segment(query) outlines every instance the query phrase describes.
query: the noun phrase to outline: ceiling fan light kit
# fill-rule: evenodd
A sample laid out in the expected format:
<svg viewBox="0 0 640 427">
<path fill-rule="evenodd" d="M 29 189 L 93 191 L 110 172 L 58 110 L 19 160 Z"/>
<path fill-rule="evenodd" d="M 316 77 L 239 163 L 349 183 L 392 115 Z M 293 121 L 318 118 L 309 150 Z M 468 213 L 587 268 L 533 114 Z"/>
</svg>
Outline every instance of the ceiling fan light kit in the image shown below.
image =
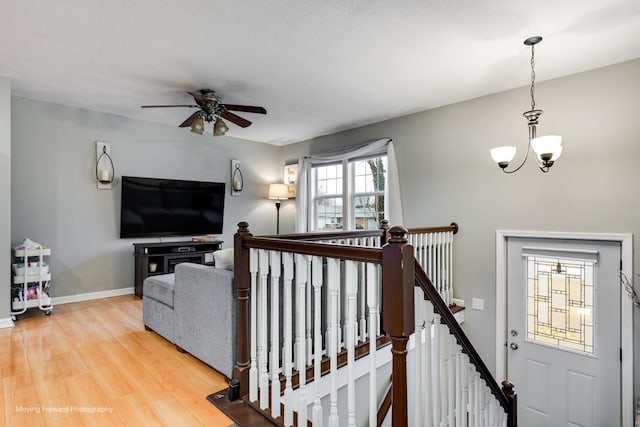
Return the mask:
<svg viewBox="0 0 640 427">
<path fill-rule="evenodd" d="M 201 135 L 203 134 L 204 130 L 204 121 L 201 116 L 199 116 L 192 122 L 191 127 L 191 132 Z"/>
<path fill-rule="evenodd" d="M 174 107 L 185 108 L 198 108 L 198 110 L 187 118 L 179 127 L 190 127 L 192 132 L 201 135 L 204 133 L 204 122 L 210 123 L 213 122 L 213 136 L 224 136 L 229 130 L 228 125 L 224 122 L 223 118 L 243 128 L 250 126 L 252 122 L 231 112 L 232 111 L 237 111 L 261 114 L 266 114 L 266 109 L 262 107 L 222 103 L 222 99 L 212 89 L 202 89 L 195 92 L 188 92 L 194 99 L 196 103 L 195 105 L 188 104 L 184 105 L 144 105 L 140 108 L 170 108 Z"/>
<path fill-rule="evenodd" d="M 525 156 L 521 163 L 514 170 L 506 170 L 510 163 L 516 155 L 516 146 L 505 146 L 493 148 L 490 152 L 492 158 L 505 173 L 513 173 L 518 171 L 524 164 L 528 158 L 530 150 L 534 150 L 539 169 L 546 174 L 560 156 L 562 152 L 562 137 L 558 135 L 551 135 L 539 137 L 536 135 L 538 120 L 543 111 L 535 109 L 535 55 L 534 46 L 543 40 L 539 35 L 525 39 L 524 44 L 531 47 L 531 82 L 530 86 L 531 110 L 524 112 L 523 115 L 528 121 L 529 134 L 529 140 Z"/>
<path fill-rule="evenodd" d="M 225 122 L 220 118 L 218 117 L 215 122 L 213 129 L 213 135 L 216 136 L 224 136 L 229 129 Z"/>
</svg>

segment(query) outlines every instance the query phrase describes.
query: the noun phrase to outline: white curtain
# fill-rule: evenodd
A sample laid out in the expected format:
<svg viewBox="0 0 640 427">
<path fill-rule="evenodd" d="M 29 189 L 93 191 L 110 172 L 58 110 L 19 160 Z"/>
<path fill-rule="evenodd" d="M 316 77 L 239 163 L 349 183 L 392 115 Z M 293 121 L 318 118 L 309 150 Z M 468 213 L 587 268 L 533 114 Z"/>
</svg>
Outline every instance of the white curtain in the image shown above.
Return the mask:
<svg viewBox="0 0 640 427">
<path fill-rule="evenodd" d="M 309 232 L 309 210 L 310 186 L 309 173 L 312 166 L 340 161 L 352 158 L 386 153 L 388 162 L 387 185 L 385 195 L 385 208 L 386 216 L 391 225 L 402 225 L 403 221 L 398 170 L 395 152 L 392 139 L 386 138 L 324 153 L 300 158 L 296 194 L 296 232 Z"/>
</svg>

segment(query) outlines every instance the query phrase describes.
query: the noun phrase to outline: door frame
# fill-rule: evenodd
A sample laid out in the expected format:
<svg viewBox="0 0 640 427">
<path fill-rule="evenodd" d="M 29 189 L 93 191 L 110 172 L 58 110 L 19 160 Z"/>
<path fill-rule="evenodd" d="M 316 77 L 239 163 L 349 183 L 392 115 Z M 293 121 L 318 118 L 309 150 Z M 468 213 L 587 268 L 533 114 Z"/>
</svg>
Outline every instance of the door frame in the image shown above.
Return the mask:
<svg viewBox="0 0 640 427">
<path fill-rule="evenodd" d="M 537 238 L 583 240 L 619 242 L 621 246 L 622 271 L 628 278 L 633 278 L 633 235 L 629 233 L 596 233 L 562 232 L 505 230 L 496 230 L 496 378 L 506 378 L 506 372 L 507 350 L 505 344 L 508 338 L 507 329 L 507 252 L 508 238 Z M 630 298 L 625 297 L 625 292 L 621 289 L 621 325 L 629 326 L 620 330 L 622 356 L 621 377 L 621 415 L 623 427 L 633 427 L 634 423 L 633 360 L 633 303 Z M 519 384 L 515 384 L 516 393 Z"/>
</svg>

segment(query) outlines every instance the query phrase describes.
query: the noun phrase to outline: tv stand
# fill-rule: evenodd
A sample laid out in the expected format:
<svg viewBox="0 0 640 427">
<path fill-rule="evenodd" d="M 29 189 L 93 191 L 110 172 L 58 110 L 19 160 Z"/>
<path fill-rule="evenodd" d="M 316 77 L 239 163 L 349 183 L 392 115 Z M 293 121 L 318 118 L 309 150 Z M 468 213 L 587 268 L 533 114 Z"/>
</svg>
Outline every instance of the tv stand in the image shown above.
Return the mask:
<svg viewBox="0 0 640 427">
<path fill-rule="evenodd" d="M 206 242 L 186 241 L 154 243 L 134 243 L 135 275 L 135 295 L 139 297 L 143 297 L 143 281 L 149 276 L 162 274 L 173 273 L 175 265 L 184 262 L 189 262 L 209 265 L 213 265 L 213 252 L 221 249 L 221 245 L 223 241 L 216 240 Z"/>
</svg>

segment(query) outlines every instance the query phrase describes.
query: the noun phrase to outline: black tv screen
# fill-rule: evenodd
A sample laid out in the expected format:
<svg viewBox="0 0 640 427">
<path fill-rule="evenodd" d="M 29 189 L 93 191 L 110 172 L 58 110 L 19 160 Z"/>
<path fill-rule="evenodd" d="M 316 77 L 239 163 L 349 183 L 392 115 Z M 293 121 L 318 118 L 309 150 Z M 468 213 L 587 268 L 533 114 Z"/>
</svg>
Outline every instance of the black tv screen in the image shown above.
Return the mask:
<svg viewBox="0 0 640 427">
<path fill-rule="evenodd" d="M 225 191 L 225 183 L 122 176 L 120 238 L 216 234 L 221 234 L 223 230 L 223 222 Z"/>
</svg>

